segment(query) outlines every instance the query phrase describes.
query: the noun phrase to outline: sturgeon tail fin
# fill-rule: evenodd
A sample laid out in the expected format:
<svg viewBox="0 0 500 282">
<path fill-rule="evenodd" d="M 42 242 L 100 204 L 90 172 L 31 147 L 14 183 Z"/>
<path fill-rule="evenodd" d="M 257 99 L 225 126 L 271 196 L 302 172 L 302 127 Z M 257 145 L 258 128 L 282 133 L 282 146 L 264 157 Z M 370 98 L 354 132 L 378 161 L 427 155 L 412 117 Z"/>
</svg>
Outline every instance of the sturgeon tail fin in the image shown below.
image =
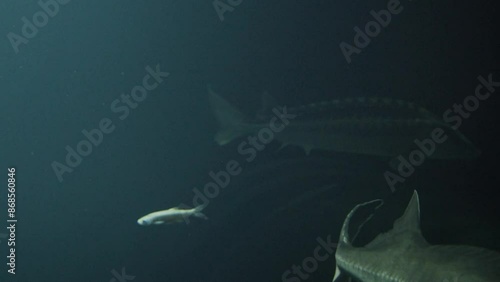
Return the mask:
<svg viewBox="0 0 500 282">
<path fill-rule="evenodd" d="M 203 219 L 208 220 L 208 218 L 203 212 L 202 214 L 202 210 L 207 206 L 205 205 L 200 205 L 195 208 L 194 213 L 193 215 L 198 218 L 202 218 Z"/>
<path fill-rule="evenodd" d="M 375 211 L 383 205 L 383 200 L 378 199 L 356 205 L 347 216 L 342 227 L 336 252 L 335 256 L 336 260 L 337 260 L 343 257 L 346 250 L 352 248 L 352 244 L 358 235 L 362 228 L 374 215 Z M 364 220 L 357 226 L 356 232 L 352 237 L 349 233 L 351 219 L 360 208 L 374 204 L 378 204 L 374 208 L 372 213 Z M 335 275 L 332 282 L 352 281 L 349 276 L 342 272 L 338 265 L 336 265 Z"/>
<path fill-rule="evenodd" d="M 378 205 L 374 207 L 374 211 L 379 208 L 384 204 L 383 200 L 378 199 L 374 200 L 360 204 L 354 207 L 351 211 L 347 216 L 342 227 L 339 239 L 339 245 L 352 246 L 352 242 L 356 239 L 361 229 L 374 215 L 374 213 L 370 214 L 362 223 L 358 225 L 356 233 L 351 238 L 348 231 L 350 228 L 350 222 L 352 218 L 359 208 L 377 203 Z"/>
<path fill-rule="evenodd" d="M 245 119 L 245 115 L 235 108 L 224 99 L 217 94 L 211 90 L 210 86 L 208 86 L 209 98 L 211 106 L 219 124 L 219 130 L 216 134 L 214 139 L 220 146 L 227 144 L 236 138 L 246 134 L 242 124 Z"/>
</svg>

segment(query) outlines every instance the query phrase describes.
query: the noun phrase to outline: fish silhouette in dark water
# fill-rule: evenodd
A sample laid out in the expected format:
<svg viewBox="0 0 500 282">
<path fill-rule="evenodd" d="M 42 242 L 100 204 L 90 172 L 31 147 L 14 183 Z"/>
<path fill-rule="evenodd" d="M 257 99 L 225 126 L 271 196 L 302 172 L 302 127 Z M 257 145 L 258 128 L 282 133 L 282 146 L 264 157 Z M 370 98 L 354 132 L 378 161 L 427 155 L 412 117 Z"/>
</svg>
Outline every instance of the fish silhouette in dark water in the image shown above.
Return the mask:
<svg viewBox="0 0 500 282">
<path fill-rule="evenodd" d="M 282 131 L 274 133 L 274 139 L 280 141 L 285 146 L 290 144 L 303 147 L 307 154 L 313 149 L 320 149 L 329 151 L 391 157 L 406 153 L 417 148 L 416 142 L 422 141 L 431 138 L 433 130 L 440 129 L 447 140 L 440 144 L 435 144 L 436 148 L 429 157 L 435 159 L 470 159 L 478 156 L 479 152 L 470 141 L 457 130 L 425 109 L 408 102 L 386 98 L 348 98 L 341 100 L 334 100 L 316 103 L 295 107 L 276 107 L 266 115 L 265 110 L 258 113 L 258 118 L 250 118 L 246 116 L 209 88 L 209 98 L 220 128 L 214 139 L 220 145 L 224 145 L 239 137 L 255 134 L 264 127 L 269 127 L 274 115 L 278 112 L 284 115 L 294 116 Z M 264 105 L 264 109 L 271 109 L 269 105 Z M 271 100 L 265 97 L 264 101 Z"/>
</svg>

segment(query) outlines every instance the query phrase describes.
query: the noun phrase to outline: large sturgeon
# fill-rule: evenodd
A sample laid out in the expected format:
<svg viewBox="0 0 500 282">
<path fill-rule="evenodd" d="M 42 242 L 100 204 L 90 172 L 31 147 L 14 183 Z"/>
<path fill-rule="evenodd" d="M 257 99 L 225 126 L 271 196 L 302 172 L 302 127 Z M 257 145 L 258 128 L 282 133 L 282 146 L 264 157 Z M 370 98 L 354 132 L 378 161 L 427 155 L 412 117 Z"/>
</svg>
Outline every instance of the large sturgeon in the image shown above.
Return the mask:
<svg viewBox="0 0 500 282">
<path fill-rule="evenodd" d="M 420 215 L 419 198 L 417 192 L 415 191 L 405 212 L 402 217 L 396 220 L 391 231 L 381 234 L 364 247 L 353 247 L 348 231 L 351 218 L 360 207 L 382 201 L 377 200 L 357 205 L 348 215 L 343 225 L 340 235 L 339 242 L 335 256 L 336 262 L 336 272 L 333 281 L 338 282 L 347 277 L 364 282 L 491 282 L 500 281 L 500 254 L 483 248 L 469 246 L 437 245 L 431 245 L 423 238 L 420 228 Z"/>
<path fill-rule="evenodd" d="M 283 131 L 275 132 L 275 139 L 286 145 L 290 144 L 302 147 L 308 153 L 313 149 L 320 149 L 332 151 L 390 157 L 394 157 L 418 148 L 416 142 L 431 138 L 433 130 L 440 128 L 446 138 L 445 143 L 438 145 L 435 150 L 429 157 L 436 159 L 468 159 L 477 157 L 480 153 L 469 140 L 448 124 L 425 109 L 414 104 L 400 100 L 385 98 L 364 98 L 360 97 L 320 102 L 296 107 L 289 107 L 275 108 L 273 112 L 279 111 L 286 115 L 293 115 L 294 117 Z M 268 109 L 268 117 L 265 110 L 256 118 L 249 118 L 209 88 L 209 96 L 212 108 L 221 127 L 215 137 L 215 141 L 220 145 L 224 145 L 239 137 L 256 133 L 261 129 L 269 126 L 272 105 L 263 105 L 263 109 Z M 263 102 L 271 100 L 267 98 Z"/>
</svg>

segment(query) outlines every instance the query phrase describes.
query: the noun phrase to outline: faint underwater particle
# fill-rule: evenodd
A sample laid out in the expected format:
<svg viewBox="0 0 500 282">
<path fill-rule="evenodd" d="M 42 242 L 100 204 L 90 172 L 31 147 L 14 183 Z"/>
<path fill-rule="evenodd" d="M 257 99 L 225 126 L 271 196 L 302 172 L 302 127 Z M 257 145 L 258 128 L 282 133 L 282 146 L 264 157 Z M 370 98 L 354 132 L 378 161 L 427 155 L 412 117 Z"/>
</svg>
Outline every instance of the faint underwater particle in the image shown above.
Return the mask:
<svg viewBox="0 0 500 282">
<path fill-rule="evenodd" d="M 19 46 L 22 44 L 28 44 L 30 39 L 32 39 L 38 34 L 39 30 L 47 25 L 49 21 L 49 19 L 55 17 L 59 12 L 61 7 L 62 7 L 70 2 L 70 0 L 49 0 L 47 1 L 38 1 L 38 5 L 40 6 L 40 9 L 32 15 L 31 20 L 24 16 L 20 19 L 23 23 L 21 30 L 21 35 L 17 34 L 13 32 L 8 32 L 7 37 L 16 55 L 19 51 Z"/>
<path fill-rule="evenodd" d="M 3 239 L 7 238 L 7 234 L 3 233 L 0 233 L 0 244 L 2 241 L 1 239 Z"/>
</svg>

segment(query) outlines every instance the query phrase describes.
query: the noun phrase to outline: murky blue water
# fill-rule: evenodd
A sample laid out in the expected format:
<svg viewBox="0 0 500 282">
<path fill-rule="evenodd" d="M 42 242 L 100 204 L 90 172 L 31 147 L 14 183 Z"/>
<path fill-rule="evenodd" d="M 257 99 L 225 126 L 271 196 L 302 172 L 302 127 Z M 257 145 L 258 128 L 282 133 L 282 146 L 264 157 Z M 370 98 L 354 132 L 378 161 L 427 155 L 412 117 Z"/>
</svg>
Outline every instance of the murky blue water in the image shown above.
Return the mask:
<svg viewBox="0 0 500 282">
<path fill-rule="evenodd" d="M 208 85 L 249 117 L 259 110 L 263 91 L 272 95 L 278 105 L 291 107 L 328 100 L 358 97 L 386 97 L 406 100 L 422 105 L 438 116 L 475 93 L 479 76 L 499 81 L 495 10 L 478 3 L 402 1 L 385 26 L 378 25 L 362 48 L 356 46 L 356 27 L 363 29 L 375 18 L 369 11 L 387 9 L 388 1 L 301 2 L 279 1 L 260 3 L 248 1 L 41 1 L 9 1 L 0 3 L 1 26 L 0 63 L 0 157 L 1 163 L 0 216 L 1 281 L 302 281 L 331 281 L 334 273 L 334 250 L 323 249 L 326 260 L 311 264 L 303 276 L 285 273 L 312 255 L 319 242 L 336 241 L 346 215 L 356 204 L 381 197 L 387 203 L 360 238 L 360 243 L 391 227 L 392 221 L 400 215 L 414 189 L 420 191 L 423 233 L 431 243 L 476 245 L 500 251 L 497 202 L 498 110 L 497 90 L 463 118 L 459 130 L 483 153 L 475 160 L 427 160 L 391 190 L 383 174 L 392 169 L 389 158 L 314 150 L 307 157 L 302 149 L 292 145 L 281 150 L 277 140 L 265 145 L 250 162 L 237 149 L 247 136 L 221 147 L 212 140 L 219 127 L 208 102 Z M 194 218 L 189 224 L 141 226 L 135 220 L 148 213 L 181 205 L 191 206 L 205 202 L 208 221 Z M 7 219 L 8 167 L 16 167 L 15 275 L 8 273 L 9 235 Z M 195 198 L 212 179 L 209 172 L 225 171 L 230 160 L 238 163 L 238 172 L 210 198 Z M 339 45 L 344 42 L 357 50 L 346 57 Z"/>
</svg>

